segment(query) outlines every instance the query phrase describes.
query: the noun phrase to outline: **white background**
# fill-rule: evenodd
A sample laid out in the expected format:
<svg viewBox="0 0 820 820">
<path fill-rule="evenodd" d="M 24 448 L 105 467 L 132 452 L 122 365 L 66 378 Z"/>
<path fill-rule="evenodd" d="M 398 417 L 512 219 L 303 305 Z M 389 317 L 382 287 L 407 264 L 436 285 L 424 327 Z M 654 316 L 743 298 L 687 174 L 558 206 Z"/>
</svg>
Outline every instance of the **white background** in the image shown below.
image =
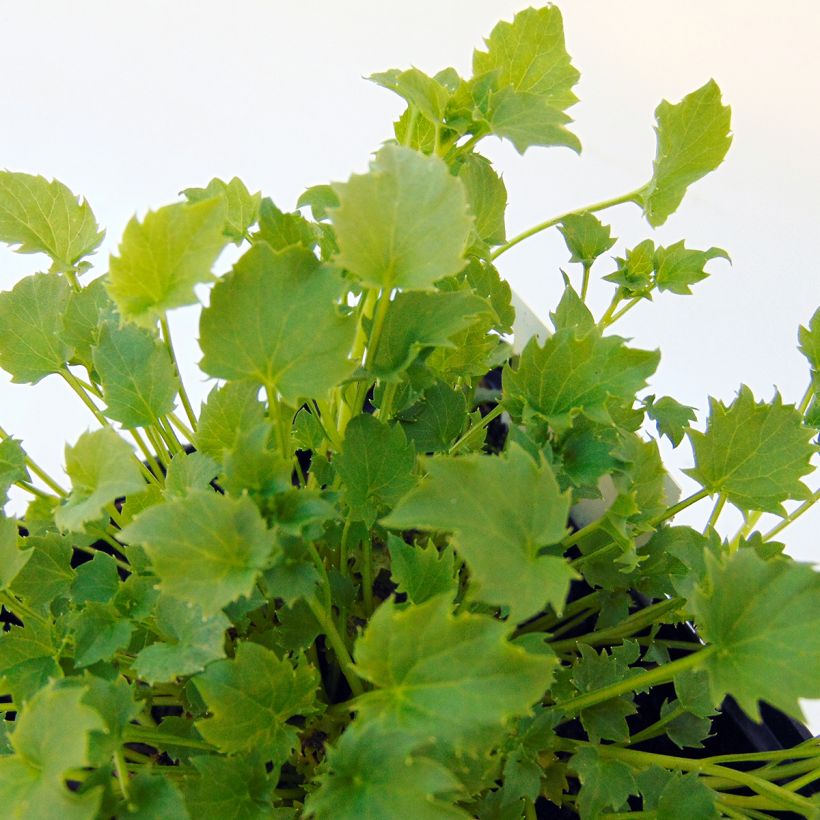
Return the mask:
<svg viewBox="0 0 820 820">
<path fill-rule="evenodd" d="M 501 0 L 385 2 L 313 0 L 291 3 L 256 0 L 90 1 L 0 0 L 0 167 L 58 178 L 90 201 L 108 236 L 94 260 L 101 274 L 129 217 L 174 200 L 179 189 L 237 175 L 288 210 L 305 187 L 362 172 L 403 106 L 399 99 L 361 78 L 387 68 L 416 66 L 431 73 L 449 64 L 468 75 L 472 51 L 500 18 L 508 19 L 525 5 Z M 502 168 L 510 195 L 508 235 L 558 213 L 632 190 L 649 179 L 654 152 L 653 111 L 663 96 L 674 102 L 714 76 L 733 110 L 734 143 L 723 167 L 691 189 L 678 213 L 654 234 L 634 206 L 624 205 L 605 214 L 620 240 L 612 255 L 652 235 L 662 245 L 685 237 L 690 248 L 724 247 L 734 263 L 710 262 L 714 276 L 697 286 L 691 298 L 668 294 L 636 308 L 614 327 L 638 346 L 662 348 L 663 357 L 651 389 L 704 410 L 708 394 L 729 402 L 742 381 L 760 398 L 769 398 L 777 385 L 787 402 L 798 402 L 808 384 L 807 364 L 795 348 L 797 325 L 808 321 L 820 298 L 817 245 L 820 228 L 820 115 L 820 6 L 813 0 L 795 0 L 775 6 L 738 0 L 619 0 L 568 0 L 562 4 L 569 52 L 583 76 L 576 90 L 582 102 L 571 110 L 584 151 L 580 158 L 567 149 L 531 149 L 523 159 L 510 146 L 490 138 L 480 148 Z M 10 385 L 4 375 L 0 387 L 0 424 L 20 438 L 33 459 L 60 476 L 63 444 L 95 424 L 57 376 L 34 387 Z M 568 254 L 555 231 L 530 240 L 500 259 L 500 268 L 524 300 L 543 318 L 558 298 Z M 171 317 L 188 389 L 196 405 L 210 387 L 196 369 L 197 310 L 184 308 Z M 814 510 L 786 531 L 792 555 L 818 562 L 819 517 Z M 42 257 L 16 255 L 0 247 L 0 288 L 8 290 L 21 275 L 46 267 Z M 691 465 L 691 452 L 686 442 L 668 457 L 676 468 Z M 609 300 L 609 289 L 598 281 L 591 300 L 599 313 Z M 706 501 L 679 520 L 700 525 L 710 512 Z M 730 535 L 739 519 L 727 509 L 719 528 Z M 593 271 L 609 273 L 614 264 L 607 258 Z M 686 495 L 694 485 L 676 472 Z M 814 729 L 820 729 L 820 709 L 813 710 Z M 8 510 L 23 509 L 18 496 Z"/>
</svg>

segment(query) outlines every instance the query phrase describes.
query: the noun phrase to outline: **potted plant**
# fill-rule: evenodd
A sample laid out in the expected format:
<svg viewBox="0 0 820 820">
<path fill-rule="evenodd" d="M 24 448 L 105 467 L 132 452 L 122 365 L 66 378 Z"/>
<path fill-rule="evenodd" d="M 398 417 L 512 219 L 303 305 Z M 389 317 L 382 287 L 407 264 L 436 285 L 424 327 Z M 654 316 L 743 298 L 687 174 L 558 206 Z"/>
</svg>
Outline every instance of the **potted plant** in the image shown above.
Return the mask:
<svg viewBox="0 0 820 820">
<path fill-rule="evenodd" d="M 0 477 L 32 496 L 23 519 L 0 518 L 0 593 L 6 625 L 0 641 L 0 796 L 6 817 L 319 818 L 754 817 L 819 814 L 810 788 L 820 772 L 820 744 L 801 733 L 798 697 L 820 697 L 820 575 L 783 555 L 778 533 L 819 498 L 803 482 L 817 447 L 820 313 L 799 331 L 813 382 L 800 405 L 758 400 L 743 386 L 729 405 L 713 400 L 702 433 L 689 406 L 645 393 L 660 353 L 636 349 L 609 329 L 624 313 L 660 291 L 686 295 L 724 251 L 644 242 L 624 252 L 598 281 L 614 239 L 596 214 L 621 203 L 640 207 L 652 227 L 664 223 L 693 183 L 720 165 L 729 146 L 729 112 L 714 81 L 656 110 L 658 149 L 650 182 L 620 196 L 549 219 L 514 237 L 506 237 L 504 182 L 477 149 L 490 134 L 510 140 L 521 153 L 533 146 L 580 146 L 566 115 L 578 76 L 565 49 L 560 11 L 549 5 L 498 24 L 473 60 L 473 77 L 393 70 L 371 78 L 404 98 L 407 108 L 367 173 L 305 191 L 295 212 L 284 212 L 234 179 L 184 191 L 184 199 L 130 222 L 105 274 L 94 279 L 88 258 L 103 238 L 90 207 L 60 183 L 20 173 L 0 172 L 0 238 L 23 252 L 46 252 L 54 264 L 0 294 L 0 364 L 18 383 L 58 376 L 94 416 L 96 427 L 66 448 L 67 488 L 48 476 L 5 431 L 0 444 Z M 492 262 L 521 240 L 553 227 L 563 232 L 573 265 L 547 337 L 513 355 L 511 294 Z M 197 302 L 194 286 L 214 281 L 200 324 L 201 370 L 218 382 L 197 414 L 182 385 L 167 320 L 168 310 Z M 654 431 L 678 445 L 688 435 L 699 492 L 671 503 Z M 721 540 L 713 525 L 726 502 L 742 510 L 745 524 L 732 539 Z M 674 523 L 677 512 L 711 497 L 703 533 Z M 571 509 L 608 488 L 606 503 L 584 527 L 572 526 Z M 735 738 L 773 708 L 788 716 L 768 723 L 779 739 Z M 210 271 L 230 241 L 244 248 L 232 270 L 215 278 Z M 585 298 L 597 286 L 613 290 L 610 308 L 595 318 Z M 782 516 L 773 531 L 754 529 L 762 511 Z M 725 755 L 702 747 L 716 725 Z"/>
</svg>

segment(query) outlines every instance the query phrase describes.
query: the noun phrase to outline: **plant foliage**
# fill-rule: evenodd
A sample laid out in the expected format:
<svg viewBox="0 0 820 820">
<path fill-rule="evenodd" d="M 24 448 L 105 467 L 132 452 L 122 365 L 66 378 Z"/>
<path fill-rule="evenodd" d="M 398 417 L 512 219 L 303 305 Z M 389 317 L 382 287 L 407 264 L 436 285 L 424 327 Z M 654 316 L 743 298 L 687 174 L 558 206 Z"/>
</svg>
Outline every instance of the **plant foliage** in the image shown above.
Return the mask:
<svg viewBox="0 0 820 820">
<path fill-rule="evenodd" d="M 766 816 L 782 810 L 817 818 L 820 806 L 803 788 L 820 775 L 820 744 L 727 759 L 703 751 L 718 708 L 728 694 L 755 720 L 762 701 L 801 719 L 800 698 L 820 697 L 820 573 L 785 556 L 775 536 L 819 499 L 809 485 L 818 430 L 819 314 L 798 332 L 812 382 L 800 404 L 757 400 L 744 385 L 730 404 L 711 398 L 706 419 L 673 398 L 646 393 L 661 353 L 637 349 L 609 329 L 622 314 L 649 299 L 687 296 L 727 252 L 644 241 L 607 259 L 617 241 L 597 214 L 620 204 L 639 205 L 651 227 L 667 222 L 694 183 L 721 163 L 731 143 L 730 113 L 714 80 L 656 111 L 657 152 L 650 182 L 628 193 L 557 216 L 508 239 L 505 182 L 477 148 L 491 136 L 509 140 L 521 154 L 536 145 L 581 148 L 569 116 L 579 75 L 565 46 L 561 13 L 551 4 L 497 24 L 473 59 L 473 74 L 390 69 L 370 78 L 403 98 L 407 107 L 365 174 L 307 190 L 290 213 L 236 179 L 187 188 L 183 199 L 130 222 L 104 276 L 85 282 L 102 235 L 90 207 L 59 182 L 10 171 L 0 172 L 0 240 L 52 261 L 0 294 L 0 364 L 18 384 L 56 376 L 92 412 L 95 428 L 65 448 L 68 488 L 46 475 L 14 437 L 0 430 L 0 491 L 24 490 L 31 500 L 22 518 L 0 515 L 0 713 L 0 805 L 8 818 L 374 818 L 517 820 L 544 816 L 693 818 Z M 565 237 L 571 268 L 548 335 L 513 354 L 511 293 L 495 261 L 518 242 L 553 226 Z M 217 382 L 197 413 L 179 377 L 166 313 L 191 303 L 213 282 L 200 322 L 201 370 Z M 676 447 L 688 436 L 697 491 L 675 504 L 657 444 L 662 434 Z M 711 496 L 715 503 L 702 532 L 672 523 L 675 514 Z M 724 540 L 714 528 L 726 501 L 743 512 L 744 525 Z M 580 532 L 573 526 L 574 504 L 598 499 L 598 513 Z M 611 290 L 610 307 L 597 318 L 586 303 L 590 287 Z M 219 253 L 232 241 L 242 252 L 230 271 L 219 269 Z M 781 519 L 767 532 L 756 528 L 763 512 Z"/>
</svg>

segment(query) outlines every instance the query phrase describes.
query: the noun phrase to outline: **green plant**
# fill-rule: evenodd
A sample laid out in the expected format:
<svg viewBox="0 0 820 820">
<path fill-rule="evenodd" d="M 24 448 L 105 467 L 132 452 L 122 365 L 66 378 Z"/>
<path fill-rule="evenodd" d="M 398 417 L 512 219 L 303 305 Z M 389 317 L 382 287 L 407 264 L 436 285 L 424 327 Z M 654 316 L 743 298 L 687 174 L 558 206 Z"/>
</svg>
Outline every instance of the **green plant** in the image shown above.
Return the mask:
<svg viewBox="0 0 820 820">
<path fill-rule="evenodd" d="M 722 251 L 643 242 L 616 258 L 611 305 L 597 321 L 584 302 L 601 258 L 616 242 L 594 213 L 631 202 L 657 227 L 678 207 L 688 187 L 720 164 L 730 144 L 728 111 L 714 82 L 656 110 L 658 149 L 650 182 L 627 194 L 547 220 L 512 238 L 505 236 L 505 184 L 475 148 L 488 135 L 509 139 L 522 154 L 529 146 L 580 146 L 567 124 L 578 74 L 565 50 L 560 13 L 552 5 L 499 24 L 473 60 L 474 77 L 391 70 L 371 78 L 406 99 L 407 108 L 367 174 L 307 190 L 297 204 L 313 215 L 283 212 L 235 179 L 184 191 L 185 199 L 130 222 L 107 274 L 82 285 L 102 235 L 89 206 L 58 182 L 18 173 L 0 172 L 0 240 L 49 256 L 54 264 L 0 295 L 0 365 L 19 383 L 60 376 L 101 425 L 65 450 L 70 491 L 45 474 L 4 431 L 0 448 L 2 490 L 16 484 L 33 497 L 23 519 L 0 518 L 0 594 L 8 627 L 0 642 L 0 799 L 9 817 L 529 818 L 548 800 L 587 817 L 764 817 L 777 810 L 817 817 L 819 803 L 799 792 L 820 775 L 819 742 L 784 751 L 697 758 L 717 706 L 728 693 L 753 717 L 761 699 L 799 719 L 798 697 L 820 697 L 820 574 L 785 557 L 775 536 L 819 499 L 807 486 L 819 416 L 820 312 L 799 335 L 813 378 L 800 405 L 757 401 L 746 387 L 729 406 L 713 400 L 704 433 L 691 429 L 695 412 L 671 398 L 642 395 L 660 359 L 607 331 L 619 317 L 659 292 L 687 295 Z M 576 288 L 566 276 L 551 338 L 512 357 L 510 292 L 492 262 L 520 241 L 552 226 L 561 230 L 580 276 Z M 231 271 L 217 279 L 201 317 L 202 371 L 221 381 L 196 415 L 181 383 L 167 322 L 168 310 L 196 302 L 195 292 L 229 242 L 248 247 Z M 676 445 L 690 437 L 699 492 L 670 506 L 657 444 L 641 427 L 649 420 Z M 611 480 L 615 495 L 599 518 L 575 533 L 569 527 L 571 504 L 600 495 L 601 481 Z M 711 496 L 715 502 L 703 532 L 670 523 L 678 512 Z M 744 512 L 744 526 L 724 541 L 713 527 L 727 501 Z M 646 743 L 665 736 L 688 756 L 647 751 Z M 694 621 L 704 642 L 680 639 L 674 626 Z M 656 714 L 636 695 L 670 692 Z M 763 511 L 783 518 L 770 532 L 754 530 Z M 482 377 L 503 365 L 503 395 Z"/>
</svg>

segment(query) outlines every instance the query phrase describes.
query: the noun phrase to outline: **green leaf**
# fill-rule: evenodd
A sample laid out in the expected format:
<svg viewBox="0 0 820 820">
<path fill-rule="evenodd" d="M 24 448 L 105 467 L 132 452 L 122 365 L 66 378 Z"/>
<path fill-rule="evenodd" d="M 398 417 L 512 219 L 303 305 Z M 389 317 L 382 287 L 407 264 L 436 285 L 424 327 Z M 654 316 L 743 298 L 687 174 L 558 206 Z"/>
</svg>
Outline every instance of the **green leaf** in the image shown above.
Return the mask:
<svg viewBox="0 0 820 820">
<path fill-rule="evenodd" d="M 818 308 L 813 315 L 807 327 L 800 326 L 798 333 L 799 342 L 800 344 L 799 349 L 808 360 L 814 373 L 820 371 L 820 308 Z"/>
<path fill-rule="evenodd" d="M 455 554 L 450 546 L 440 552 L 432 542 L 428 542 L 426 546 L 410 545 L 392 534 L 388 534 L 388 545 L 391 561 L 391 574 L 398 587 L 398 592 L 406 594 L 410 602 L 420 604 L 438 595 L 449 594 L 451 601 L 455 596 L 457 589 Z"/>
<path fill-rule="evenodd" d="M 490 618 L 469 613 L 453 617 L 449 594 L 400 610 L 388 601 L 377 610 L 355 648 L 356 667 L 359 674 L 377 687 L 357 699 L 360 721 L 380 721 L 380 725 L 400 731 L 406 736 L 459 746 L 478 730 L 502 726 L 513 717 L 529 714 L 532 704 L 548 689 L 555 658 L 532 654 L 506 640 L 511 627 Z"/>
<path fill-rule="evenodd" d="M 54 644 L 55 633 L 46 625 L 33 619 L 22 628 L 12 627 L 8 632 L 0 633 L 0 693 L 11 695 L 15 703 L 24 703 L 52 679 L 60 678 L 64 675 L 57 661 L 60 649 Z"/>
<path fill-rule="evenodd" d="M 133 664 L 133 668 L 140 678 L 151 684 L 170 681 L 202 671 L 209 663 L 225 657 L 225 631 L 231 626 L 228 619 L 221 611 L 206 617 L 199 606 L 188 604 L 169 596 L 162 596 L 157 604 L 156 613 L 156 627 L 162 639 L 139 651 Z"/>
<path fill-rule="evenodd" d="M 715 650 L 703 659 L 709 678 L 713 702 L 718 703 L 728 692 L 753 719 L 759 721 L 758 701 L 763 700 L 801 721 L 805 720 L 797 698 L 820 698 L 820 678 L 816 673 L 820 666 L 820 575 L 811 566 L 784 559 L 763 560 L 752 550 L 743 550 L 725 558 L 721 563 L 707 556 L 708 579 L 696 591 L 691 603 L 700 633 Z"/>
<path fill-rule="evenodd" d="M 304 662 L 294 669 L 289 659 L 279 659 L 274 653 L 255 643 L 243 642 L 238 646 L 235 658 L 211 663 L 204 672 L 193 679 L 212 716 L 196 723 L 197 728 L 204 738 L 225 753 L 232 754 L 238 752 L 256 750 L 267 760 L 272 760 L 277 765 L 284 763 L 298 744 L 298 729 L 286 722 L 296 716 L 306 716 L 317 710 L 316 691 L 320 681 L 314 669 Z"/>
<path fill-rule="evenodd" d="M 153 775 L 143 771 L 130 780 L 128 803 L 118 815 L 123 820 L 156 820 L 158 818 L 174 818 L 174 820 L 189 820 L 189 814 L 180 791 L 170 779 L 159 774 Z"/>
<path fill-rule="evenodd" d="M 458 176 L 465 188 L 469 208 L 475 220 L 474 229 L 478 238 L 489 245 L 500 245 L 506 240 L 505 215 L 507 203 L 507 191 L 503 180 L 493 169 L 490 161 L 478 154 L 468 153 L 458 171 Z"/>
<path fill-rule="evenodd" d="M 616 243 L 616 238 L 612 237 L 610 226 L 603 224 L 592 212 L 583 212 L 570 214 L 563 218 L 559 226 L 560 231 L 571 254 L 571 261 L 580 263 L 589 268 L 596 259 L 612 247 Z"/>
<path fill-rule="evenodd" d="M 233 447 L 240 431 L 252 428 L 263 422 L 265 418 L 265 407 L 258 399 L 259 386 L 251 382 L 229 382 L 220 387 L 213 387 L 201 409 L 198 427 L 195 436 L 195 443 L 197 450 L 219 462 L 222 461 L 224 450 Z"/>
<path fill-rule="evenodd" d="M 501 278 L 496 268 L 491 264 L 473 258 L 465 269 L 466 279 L 472 289 L 489 302 L 496 314 L 496 320 L 491 327 L 501 333 L 511 333 L 513 324 L 515 320 L 515 311 L 511 303 L 511 289 L 508 282 Z"/>
<path fill-rule="evenodd" d="M 800 481 L 801 477 L 812 472 L 811 459 L 816 448 L 810 443 L 813 432 L 803 425 L 800 414 L 790 405 L 784 405 L 778 393 L 770 403 L 756 403 L 749 387 L 741 386 L 738 396 L 729 407 L 710 397 L 710 414 L 706 432 L 688 431 L 693 448 L 696 467 L 685 471 L 711 493 L 723 492 L 728 500 L 742 510 L 758 510 L 786 515 L 781 503 L 788 499 L 805 499 L 811 491 Z"/>
<path fill-rule="evenodd" d="M 18 546 L 18 526 L 16 520 L 7 518 L 0 513 L 0 590 L 6 590 L 25 566 L 32 554 L 32 550 L 21 550 Z"/>
<path fill-rule="evenodd" d="M 578 774 L 581 784 L 578 800 L 578 804 L 582 818 L 596 818 L 608 808 L 618 811 L 626 802 L 630 794 L 638 794 L 638 788 L 631 770 L 626 764 L 620 761 L 603 758 L 596 747 L 584 746 L 570 760 L 570 765 Z"/>
<path fill-rule="evenodd" d="M 618 265 L 617 271 L 602 278 L 607 281 L 620 285 L 629 297 L 638 296 L 650 298 L 649 293 L 653 286 L 653 275 L 655 267 L 655 245 L 651 239 L 647 239 L 626 252 L 626 258 L 616 258 Z"/>
<path fill-rule="evenodd" d="M 103 729 L 92 731 L 89 740 L 89 758 L 93 764 L 105 765 L 114 753 L 123 743 L 123 734 L 126 728 L 142 710 L 143 704 L 137 702 L 134 698 L 136 687 L 121 677 L 116 677 L 111 680 L 106 680 L 86 674 L 83 679 L 86 692 L 83 698 L 83 703 L 92 708 L 102 717 L 105 725 Z"/>
<path fill-rule="evenodd" d="M 663 99 L 655 111 L 656 120 L 657 149 L 652 178 L 641 190 L 639 196 L 648 222 L 654 227 L 661 226 L 680 204 L 689 186 L 719 166 L 723 160 L 731 143 L 730 129 L 731 109 L 722 104 L 720 89 L 714 80 L 709 80 L 705 85 L 684 97 L 680 103 L 674 105 Z"/>
<path fill-rule="evenodd" d="M 710 276 L 704 269 L 705 264 L 711 259 L 720 258 L 731 261 L 727 252 L 720 248 L 712 247 L 705 251 L 685 248 L 683 239 L 670 246 L 657 248 L 655 255 L 656 280 L 658 289 L 662 291 L 670 291 L 677 294 L 686 295 L 691 294 L 690 286 Z"/>
<path fill-rule="evenodd" d="M 402 98 L 410 105 L 414 106 L 422 116 L 435 123 L 441 122 L 444 117 L 444 113 L 450 94 L 447 88 L 435 79 L 416 68 L 403 71 L 392 69 L 384 72 L 372 74 L 368 79 L 383 87 L 393 91 Z"/>
<path fill-rule="evenodd" d="M 637 709 L 630 698 L 618 697 L 583 710 L 580 714 L 580 719 L 592 743 L 600 743 L 601 739 L 613 741 L 617 743 L 625 743 L 629 740 L 630 734 L 626 718 L 637 713 Z"/>
<path fill-rule="evenodd" d="M 399 425 L 389 426 L 368 414 L 362 414 L 353 418 L 347 426 L 342 451 L 335 457 L 335 464 L 345 486 L 345 500 L 349 507 L 352 520 L 362 520 L 370 528 L 382 509 L 392 507 L 417 481 L 412 473 L 415 462 L 414 446 L 407 442 L 403 429 Z"/>
<path fill-rule="evenodd" d="M 563 294 L 555 312 L 550 314 L 550 318 L 556 331 L 568 328 L 574 329 L 577 335 L 583 335 L 589 332 L 596 324 L 592 313 L 565 277 L 565 286 Z"/>
<path fill-rule="evenodd" d="M 216 756 L 197 756 L 191 760 L 199 776 L 185 778 L 182 783 L 186 803 L 192 818 L 201 820 L 277 820 L 272 806 L 274 783 L 266 776 L 265 761 L 259 755 L 237 756 L 228 757 Z"/>
<path fill-rule="evenodd" d="M 119 497 L 144 490 L 145 484 L 134 456 L 133 449 L 110 428 L 105 428 L 82 434 L 74 446 L 65 445 L 66 472 L 71 480 L 72 491 L 67 500 L 55 513 L 55 522 L 60 529 L 82 532 L 84 523 L 98 520 L 102 515 L 106 506 Z"/>
<path fill-rule="evenodd" d="M 666 725 L 665 730 L 669 739 L 680 749 L 691 748 L 703 748 L 702 741 L 709 736 L 713 720 L 709 718 L 702 718 L 689 712 L 683 712 Z M 664 702 L 661 708 L 660 717 L 665 718 L 680 706 L 679 701 Z"/>
<path fill-rule="evenodd" d="M 415 292 L 399 293 L 391 303 L 386 315 L 382 331 L 373 361 L 367 365 L 372 373 L 382 379 L 395 381 L 401 372 L 407 368 L 425 347 L 457 347 L 451 338 L 471 325 L 477 317 L 490 313 L 490 307 L 484 299 L 468 291 L 461 290 L 449 292 Z"/>
<path fill-rule="evenodd" d="M 68 820 L 91 820 L 96 817 L 103 790 L 96 788 L 79 795 L 70 792 L 64 782 L 66 771 L 89 765 L 88 748 L 90 732 L 105 730 L 104 721 L 97 712 L 81 702 L 86 691 L 83 687 L 61 688 L 51 684 L 35 695 L 17 719 L 11 741 L 16 754 L 12 757 L 0 758 L 0 797 L 7 817 L 18 819 L 59 817 Z"/>
<path fill-rule="evenodd" d="M 165 347 L 150 331 L 133 324 L 117 325 L 106 323 L 101 326 L 97 343 L 93 350 L 93 362 L 100 379 L 106 404 L 105 414 L 128 429 L 151 426 L 159 417 L 172 411 L 179 386 L 174 364 Z"/>
<path fill-rule="evenodd" d="M 134 628 L 130 620 L 122 617 L 111 605 L 92 602 L 87 602 L 71 621 L 75 642 L 75 665 L 79 668 L 90 666 L 99 661 L 111 659 L 116 651 L 127 648 Z"/>
<path fill-rule="evenodd" d="M 73 269 L 79 260 L 93 252 L 102 241 L 105 232 L 99 231 L 92 209 L 85 200 L 80 201 L 65 185 L 55 179 L 49 182 L 41 176 L 5 171 L 0 171 L 0 241 L 16 246 L 19 253 L 45 252 L 53 261 L 52 272 L 61 272 Z"/>
<path fill-rule="evenodd" d="M 318 235 L 314 227 L 298 213 L 286 213 L 281 211 L 270 198 L 265 198 L 262 202 L 259 223 L 259 230 L 252 237 L 254 242 L 265 242 L 278 252 L 294 245 L 299 245 L 311 251 L 317 243 Z"/>
<path fill-rule="evenodd" d="M 321 397 L 347 377 L 354 368 L 348 357 L 355 331 L 354 317 L 340 315 L 337 303 L 341 289 L 341 281 L 335 272 L 322 266 L 313 254 L 301 247 L 292 247 L 277 253 L 264 243 L 253 246 L 212 290 L 209 307 L 203 310 L 200 321 L 201 345 L 204 355 L 200 367 L 211 375 L 228 379 L 243 379 L 266 385 L 278 391 L 287 402 L 297 405 L 302 397 Z"/>
<path fill-rule="evenodd" d="M 544 99 L 556 108 L 563 110 L 578 101 L 571 89 L 581 76 L 573 66 L 565 48 L 562 15 L 557 7 L 549 5 L 539 9 L 530 8 L 516 14 L 512 22 L 501 21 L 494 28 L 486 42 L 487 52 L 476 50 L 473 55 L 473 70 L 476 77 L 491 72 L 496 72 L 495 81 L 497 88 L 511 86 L 517 91 L 530 93 Z"/>
<path fill-rule="evenodd" d="M 637 391 L 644 387 L 648 378 L 656 370 L 660 357 L 659 351 L 646 351 L 628 348 L 619 336 L 603 336 L 596 328 L 579 337 L 574 329 L 561 329 L 540 346 L 534 337 L 522 352 L 517 370 L 505 368 L 503 378 L 505 396 L 520 402 L 546 419 L 556 429 L 566 429 L 575 415 L 583 412 L 593 421 L 612 423 L 606 404 L 611 396 L 631 404 Z"/>
<path fill-rule="evenodd" d="M 350 270 L 368 288 L 429 290 L 436 281 L 459 272 L 465 265 L 463 254 L 474 222 L 468 213 L 466 193 L 463 184 L 450 174 L 444 162 L 436 156 L 426 156 L 404 147 L 387 145 L 375 156 L 368 174 L 351 176 L 348 182 L 333 185 L 341 205 L 330 213 L 341 251 L 334 261 L 339 266 Z"/>
<path fill-rule="evenodd" d="M 21 279 L 12 290 L 0 293 L 0 325 L 3 329 L 0 339 L 0 366 L 12 376 L 12 382 L 35 384 L 49 374 L 59 372 L 65 365 L 72 352 L 62 338 L 63 316 L 66 310 L 70 294 L 70 288 L 66 280 L 57 274 L 35 274 Z"/>
<path fill-rule="evenodd" d="M 505 87 L 491 96 L 492 107 L 490 123 L 493 134 L 510 140 L 520 154 L 524 154 L 527 148 L 535 146 L 566 146 L 580 154 L 581 144 L 577 137 L 564 126 L 573 120 L 561 110 L 550 104 L 541 96 Z"/>
<path fill-rule="evenodd" d="M 206 491 L 193 491 L 186 498 L 172 500 L 150 507 L 139 514 L 120 534 L 125 542 L 142 546 L 148 555 L 159 580 L 160 589 L 170 595 L 201 607 L 205 615 L 213 615 L 226 605 L 252 592 L 257 576 L 269 560 L 273 547 L 272 537 L 253 502 L 248 496 L 237 499 Z"/>
<path fill-rule="evenodd" d="M 411 754 L 411 744 L 403 733 L 356 721 L 344 734 L 328 756 L 327 770 L 319 778 L 319 788 L 308 797 L 305 806 L 306 816 L 322 820 L 329 818 L 336 820 L 357 820 L 394 817 L 398 808 L 404 816 L 416 820 L 448 820 L 471 817 L 452 803 L 462 790 L 461 784 L 451 772 L 438 762 Z"/>
<path fill-rule="evenodd" d="M 109 555 L 98 551 L 92 559 L 79 566 L 76 571 L 76 577 L 72 585 L 71 592 L 72 598 L 76 605 L 81 605 L 91 601 L 101 603 L 107 603 L 116 595 L 120 588 L 120 582 L 116 561 Z"/>
<path fill-rule="evenodd" d="M 8 501 L 8 491 L 14 482 L 23 481 L 30 481 L 30 476 L 26 464 L 26 454 L 19 440 L 9 437 L 0 441 L 0 508 Z"/>
<path fill-rule="evenodd" d="M 240 432 L 234 445 L 225 451 L 223 456 L 224 472 L 222 483 L 228 493 L 239 496 L 246 492 L 252 495 L 270 496 L 287 490 L 291 485 L 292 464 L 276 450 L 270 448 L 271 428 L 267 421 L 247 430 Z"/>
<path fill-rule="evenodd" d="M 339 206 L 339 199 L 331 185 L 316 185 L 305 190 L 300 196 L 297 202 L 297 207 L 302 208 L 308 206 L 310 207 L 314 219 L 318 221 L 324 220 L 328 218 L 328 210 Z"/>
<path fill-rule="evenodd" d="M 696 816 L 699 820 L 715 820 L 722 816 L 718 811 L 716 806 L 717 794 L 702 781 L 696 772 L 692 772 L 685 775 L 676 774 L 671 777 L 659 796 L 657 811 L 658 820 L 690 820 Z"/>
<path fill-rule="evenodd" d="M 72 550 L 70 541 L 56 533 L 51 532 L 41 536 L 29 536 L 22 542 L 27 546 L 32 548 L 30 557 L 11 585 L 13 592 L 23 598 L 29 606 L 39 611 L 47 611 L 51 603 L 58 599 L 68 596 L 70 588 L 75 578 L 75 573 L 70 564 Z"/>
<path fill-rule="evenodd" d="M 108 290 L 123 319 L 151 329 L 159 317 L 169 309 L 195 303 L 194 285 L 212 280 L 211 267 L 228 241 L 223 232 L 225 224 L 225 201 L 223 196 L 191 204 L 179 202 L 148 213 L 142 223 L 133 217 L 125 229 L 118 256 L 111 256 L 109 267 Z"/>
<path fill-rule="evenodd" d="M 419 453 L 427 453 L 447 451 L 464 429 L 467 404 L 463 393 L 453 389 L 445 382 L 439 381 L 425 390 L 421 400 L 399 414 L 401 425 L 408 439 Z"/>
<path fill-rule="evenodd" d="M 189 453 L 179 452 L 172 459 L 167 470 L 165 492 L 167 497 L 183 497 L 193 490 L 207 490 L 212 480 L 218 475 L 218 465 L 213 459 L 201 452 L 195 452 Z"/>
<path fill-rule="evenodd" d="M 187 188 L 181 192 L 189 202 L 193 203 L 218 197 L 223 197 L 225 205 L 225 218 L 224 233 L 238 245 L 245 239 L 248 229 L 257 221 L 261 200 L 261 193 L 251 194 L 240 178 L 234 177 L 227 183 L 218 178 L 212 179 L 205 188 Z"/>
<path fill-rule="evenodd" d="M 522 621 L 550 604 L 559 612 L 563 609 L 570 582 L 576 575 L 562 557 L 538 555 L 540 548 L 560 542 L 566 532 L 570 500 L 569 492 L 561 494 L 550 466 L 544 462 L 537 464 L 519 446 L 514 445 L 502 456 L 492 458 L 479 454 L 457 457 L 435 456 L 425 460 L 427 478 L 399 502 L 393 511 L 382 523 L 387 527 L 454 532 L 456 549 L 467 563 L 471 573 L 470 595 L 486 602 L 510 607 L 510 622 Z"/>
<path fill-rule="evenodd" d="M 688 431 L 691 423 L 696 420 L 695 408 L 680 403 L 671 397 L 663 396 L 657 400 L 654 395 L 643 399 L 647 415 L 655 421 L 658 433 L 667 437 L 676 448 L 683 439 L 684 433 Z"/>
<path fill-rule="evenodd" d="M 92 349 L 97 342 L 100 328 L 106 322 L 118 323 L 119 320 L 113 303 L 105 287 L 106 278 L 102 275 L 78 291 L 71 291 L 68 303 L 63 317 L 62 340 L 73 352 L 70 362 L 82 364 L 90 370 L 93 368 Z"/>
</svg>

